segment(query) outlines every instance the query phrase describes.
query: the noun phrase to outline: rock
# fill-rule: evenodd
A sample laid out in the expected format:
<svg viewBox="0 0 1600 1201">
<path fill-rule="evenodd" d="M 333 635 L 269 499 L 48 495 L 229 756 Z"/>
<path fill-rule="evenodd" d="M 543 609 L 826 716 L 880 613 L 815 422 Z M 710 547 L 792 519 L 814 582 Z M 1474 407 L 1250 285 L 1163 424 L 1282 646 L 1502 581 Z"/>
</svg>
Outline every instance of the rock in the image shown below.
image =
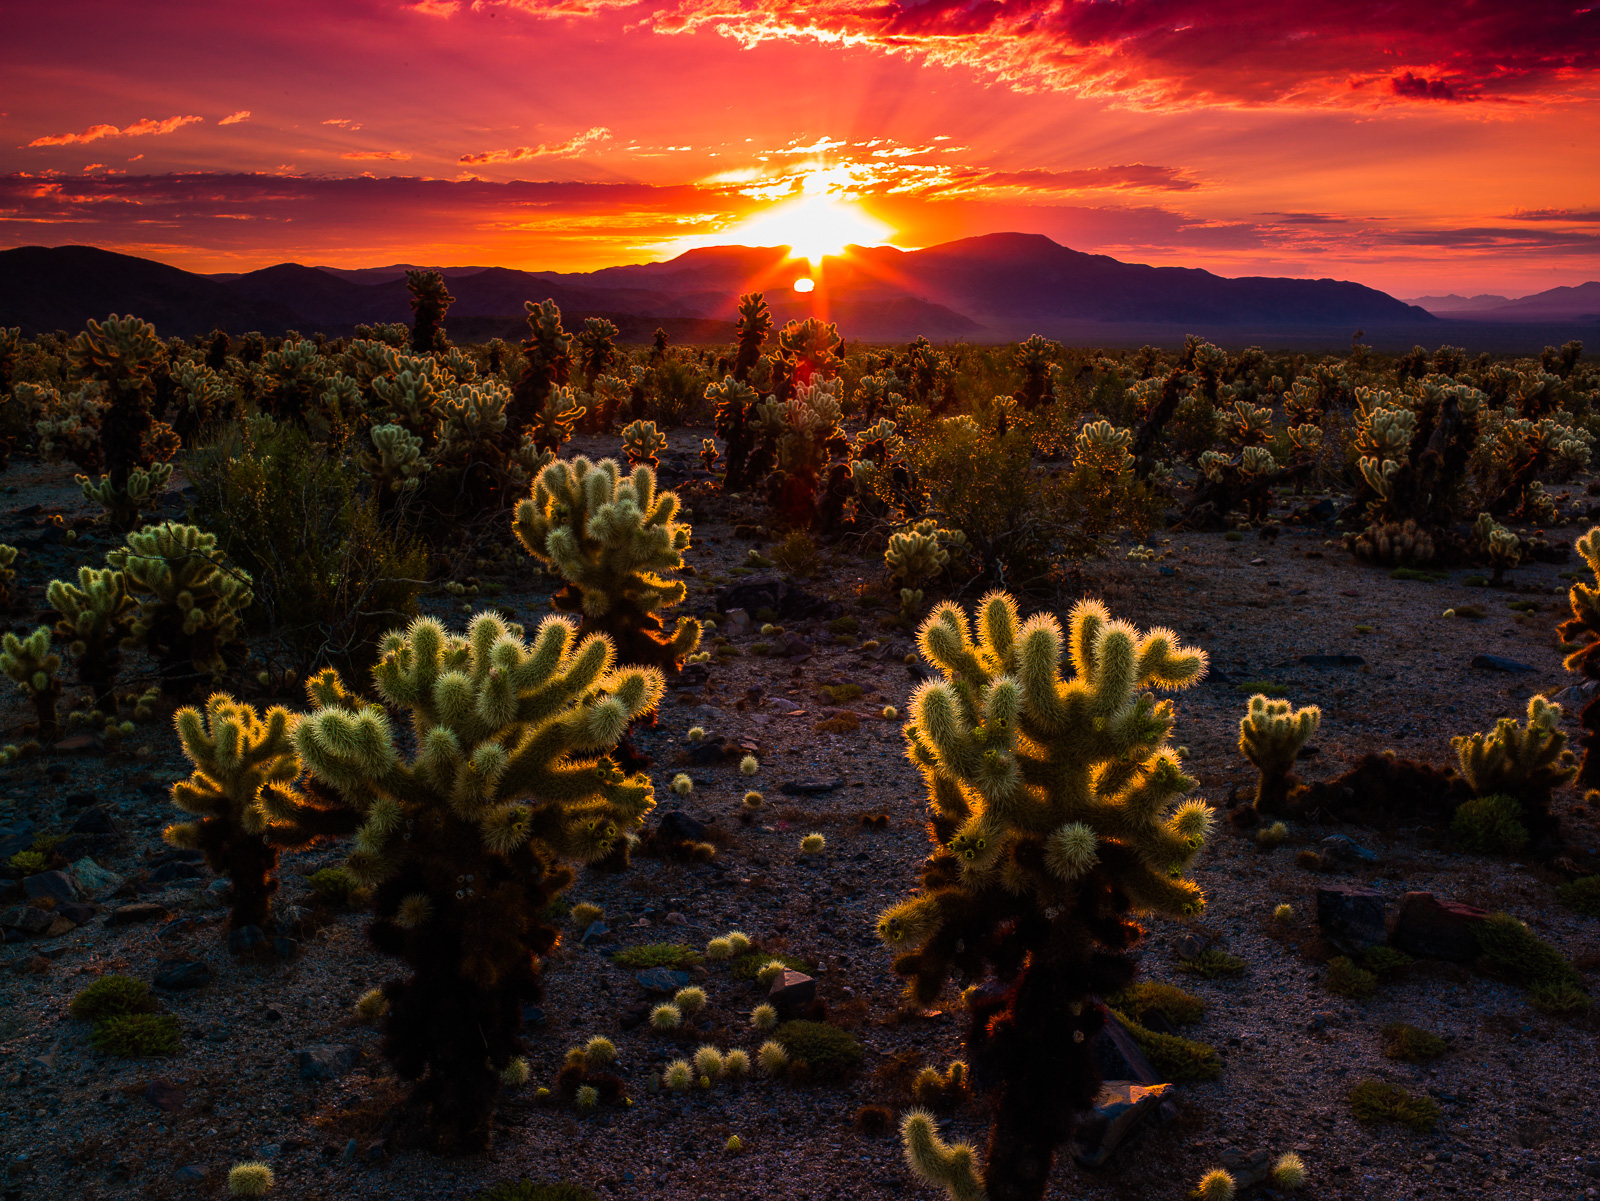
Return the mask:
<svg viewBox="0 0 1600 1201">
<path fill-rule="evenodd" d="M 537 1027 L 545 1026 L 546 1018 L 543 1009 L 536 1005 L 527 1004 L 522 1007 L 522 1019 L 525 1024 Z"/>
<path fill-rule="evenodd" d="M 192 931 L 195 926 L 194 918 L 185 914 L 165 924 L 158 930 L 156 935 L 159 940 L 166 941 L 180 937 Z"/>
<path fill-rule="evenodd" d="M 1395 947 L 1414 957 L 1459 962 L 1473 962 L 1481 952 L 1474 930 L 1488 915 L 1486 910 L 1460 903 L 1439 900 L 1428 892 L 1408 892 L 1401 903 L 1398 919 L 1391 940 Z"/>
<path fill-rule="evenodd" d="M 259 926 L 247 925 L 228 932 L 226 943 L 230 953 L 237 956 L 261 952 L 267 945 L 266 936 Z"/>
<path fill-rule="evenodd" d="M 57 915 L 48 910 L 34 908 L 27 905 L 13 907 L 0 914 L 0 928 L 18 931 L 27 936 L 44 935 L 57 920 Z"/>
<path fill-rule="evenodd" d="M 802 711 L 804 707 L 788 698 L 774 696 L 766 699 L 765 704 L 781 713 L 792 713 Z"/>
<path fill-rule="evenodd" d="M 44 937 L 58 937 L 76 928 L 77 923 L 57 912 L 52 911 L 52 920 L 50 925 L 44 932 Z M 59 954 L 59 950 L 43 952 L 53 958 Z"/>
<path fill-rule="evenodd" d="M 78 817 L 70 828 L 69 833 L 80 834 L 118 836 L 123 832 L 110 814 L 103 806 L 97 805 L 86 810 Z"/>
<path fill-rule="evenodd" d="M 1379 857 L 1376 853 L 1361 846 L 1345 835 L 1334 835 L 1321 840 L 1321 852 L 1325 857 L 1344 862 L 1353 862 L 1376 863 Z"/>
<path fill-rule="evenodd" d="M 584 945 L 593 945 L 607 940 L 611 932 L 609 927 L 602 921 L 597 921 L 590 924 L 581 936 L 580 943 Z"/>
<path fill-rule="evenodd" d="M 1073 1157 L 1081 1166 L 1101 1167 L 1128 1134 L 1160 1107 L 1172 1085 L 1163 1083 L 1144 1085 L 1129 1080 L 1106 1080 L 1089 1114 L 1081 1116 L 1074 1133 Z"/>
<path fill-rule="evenodd" d="M 1307 1024 L 1307 1030 L 1312 1032 L 1319 1031 L 1331 1026 L 1339 1025 L 1338 1016 L 1333 1011 L 1319 1010 L 1312 1012 L 1311 1017 Z"/>
<path fill-rule="evenodd" d="M 109 835 L 79 834 L 71 834 L 56 846 L 56 851 L 64 860 L 75 861 L 87 856 L 104 855 L 115 849 L 121 840 Z"/>
<path fill-rule="evenodd" d="M 78 900 L 79 892 L 75 882 L 66 872 L 56 870 L 39 873 L 25 877 L 23 883 L 28 900 L 51 899 L 57 904 Z"/>
<path fill-rule="evenodd" d="M 209 1170 L 206 1166 L 199 1164 L 189 1164 L 179 1167 L 173 1174 L 173 1179 L 181 1183 L 196 1184 L 205 1182 L 209 1176 Z"/>
<path fill-rule="evenodd" d="M 1180 960 L 1187 961 L 1194 959 L 1210 946 L 1210 939 L 1203 935 L 1191 931 L 1184 934 L 1178 938 L 1175 944 L 1175 950 Z"/>
<path fill-rule="evenodd" d="M 1365 665 L 1366 661 L 1361 656 L 1352 654 L 1315 654 L 1299 656 L 1299 661 L 1302 665 L 1318 668 L 1340 668 L 1359 667 Z"/>
<path fill-rule="evenodd" d="M 1495 655 L 1481 654 L 1473 657 L 1470 662 L 1470 667 L 1503 672 L 1520 673 L 1527 673 L 1537 671 L 1535 667 L 1507 658 Z"/>
<path fill-rule="evenodd" d="M 346 1044 L 318 1044 L 294 1052 L 300 1079 L 310 1081 L 324 1081 L 336 1079 L 348 1073 L 355 1065 L 358 1053 L 354 1046 Z"/>
<path fill-rule="evenodd" d="M 70 902 L 56 906 L 55 912 L 70 921 L 76 926 L 84 925 L 95 916 L 98 910 L 95 906 L 79 903 Z"/>
<path fill-rule="evenodd" d="M 779 792 L 787 796 L 811 796 L 827 794 L 844 786 L 845 781 L 841 778 L 830 781 L 797 781 L 780 784 Z"/>
<path fill-rule="evenodd" d="M 720 765 L 728 759 L 742 754 L 742 749 L 737 744 L 722 736 L 711 736 L 697 743 L 690 744 L 682 757 L 687 766 L 707 767 Z"/>
<path fill-rule="evenodd" d="M 793 633 L 786 633 L 780 637 L 771 650 L 771 657 L 792 660 L 802 660 L 812 655 L 812 649 L 806 640 Z"/>
<path fill-rule="evenodd" d="M 766 576 L 746 579 L 734 584 L 717 588 L 716 607 L 719 613 L 731 614 L 737 608 L 749 614 L 768 609 L 778 613 L 780 620 L 815 618 L 829 620 L 842 614 L 843 610 L 839 603 L 824 600 L 796 587 L 783 577 Z"/>
<path fill-rule="evenodd" d="M 379 1139 L 367 1148 L 363 1156 L 366 1163 L 373 1164 L 381 1162 L 387 1155 L 387 1139 Z"/>
<path fill-rule="evenodd" d="M 103 921 L 108 928 L 152 921 L 164 921 L 170 918 L 170 912 L 162 905 L 151 902 L 140 902 L 121 906 L 111 912 Z"/>
<path fill-rule="evenodd" d="M 166 959 L 159 962 L 157 973 L 152 980 L 155 987 L 170 991 L 180 991 L 202 987 L 212 981 L 213 974 L 205 962 L 191 959 Z"/>
<path fill-rule="evenodd" d="M 51 753 L 83 753 L 92 754 L 102 752 L 105 748 L 104 738 L 98 733 L 92 732 L 84 732 L 59 739 L 50 746 Z"/>
<path fill-rule="evenodd" d="M 720 631 L 729 636 L 734 636 L 748 633 L 754 625 L 749 612 L 742 608 L 733 608 L 726 611 L 720 624 Z"/>
<path fill-rule="evenodd" d="M 679 926 L 686 926 L 688 923 L 686 918 L 681 912 L 670 912 L 666 914 L 664 921 L 668 924 Z"/>
<path fill-rule="evenodd" d="M 34 828 L 31 822 L 22 821 L 0 827 L 0 858 L 9 859 L 12 855 L 29 850 L 35 839 Z"/>
<path fill-rule="evenodd" d="M 1270 1155 L 1266 1149 L 1258 1149 L 1247 1154 L 1236 1149 L 1229 1148 L 1222 1151 L 1220 1157 L 1223 1168 L 1234 1177 L 1236 1187 L 1240 1189 L 1252 1187 L 1263 1182 L 1268 1178 L 1271 1168 Z"/>
<path fill-rule="evenodd" d="M 149 876 L 149 883 L 156 884 L 172 883 L 187 880 L 201 878 L 203 874 L 200 868 L 193 863 L 178 860 L 174 860 L 162 864 L 154 869 Z"/>
<path fill-rule="evenodd" d="M 91 894 L 118 887 L 123 883 L 123 877 L 102 867 L 91 858 L 84 857 L 71 864 L 70 870 L 84 894 Z"/>
<path fill-rule="evenodd" d="M 1381 894 L 1362 890 L 1334 887 L 1322 887 L 1317 890 L 1317 916 L 1319 928 L 1324 938 L 1342 952 L 1354 955 L 1384 943 L 1387 937 L 1385 926 L 1385 901 Z"/>
<path fill-rule="evenodd" d="M 156 1079 L 149 1082 L 141 1094 L 142 1098 L 165 1112 L 171 1113 L 181 1110 L 186 1103 L 186 1094 L 180 1086 L 168 1081 Z"/>
<path fill-rule="evenodd" d="M 674 993 L 680 989 L 689 985 L 691 978 L 688 972 L 667 968 L 651 968 L 636 973 L 637 982 L 649 992 Z"/>
<path fill-rule="evenodd" d="M 687 841 L 692 842 L 705 841 L 709 834 L 707 826 L 680 811 L 674 810 L 663 815 L 656 829 L 655 838 L 669 844 Z"/>
<path fill-rule="evenodd" d="M 348 1164 L 356 1163 L 359 1159 L 359 1145 L 356 1139 L 352 1138 L 347 1143 L 341 1155 L 341 1160 Z"/>
<path fill-rule="evenodd" d="M 816 999 L 816 980 L 803 973 L 787 969 L 772 980 L 769 990 L 768 1001 L 782 1013 L 797 1011 L 809 1005 Z"/>
</svg>

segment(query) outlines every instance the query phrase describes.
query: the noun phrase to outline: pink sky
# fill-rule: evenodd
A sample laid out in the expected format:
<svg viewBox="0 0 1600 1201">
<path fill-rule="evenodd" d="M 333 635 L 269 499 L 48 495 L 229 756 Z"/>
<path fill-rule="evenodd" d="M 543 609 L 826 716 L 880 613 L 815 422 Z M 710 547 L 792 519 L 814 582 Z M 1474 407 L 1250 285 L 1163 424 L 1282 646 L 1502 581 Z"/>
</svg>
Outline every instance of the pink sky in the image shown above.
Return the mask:
<svg viewBox="0 0 1600 1201">
<path fill-rule="evenodd" d="M 1202 0 L 927 0 L 920 4 L 852 0 L 446 0 L 228 5 L 172 0 L 139 6 L 62 0 L 12 8 L 0 57 L 0 245 L 92 243 L 200 270 L 242 270 L 287 260 L 354 267 L 397 261 L 575 270 L 668 256 L 685 241 L 715 242 L 810 178 L 887 223 L 902 247 L 1003 230 L 1043 233 L 1077 249 L 1224 273 L 1348 277 L 1399 294 L 1533 291 L 1600 277 L 1600 7 L 1545 3 Z"/>
</svg>

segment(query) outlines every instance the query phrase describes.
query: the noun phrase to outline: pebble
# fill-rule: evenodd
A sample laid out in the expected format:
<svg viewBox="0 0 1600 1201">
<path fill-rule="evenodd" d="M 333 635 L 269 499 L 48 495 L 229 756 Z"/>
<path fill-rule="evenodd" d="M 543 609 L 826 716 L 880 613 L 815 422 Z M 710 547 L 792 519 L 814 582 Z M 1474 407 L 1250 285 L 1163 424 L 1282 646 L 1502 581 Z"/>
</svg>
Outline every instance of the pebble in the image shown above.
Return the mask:
<svg viewBox="0 0 1600 1201">
<path fill-rule="evenodd" d="M 688 972 L 660 967 L 641 971 L 636 974 L 636 979 L 641 986 L 650 992 L 671 993 L 689 985 L 691 978 Z"/>
<path fill-rule="evenodd" d="M 780 793 L 787 796 L 810 796 L 827 794 L 844 786 L 845 781 L 840 778 L 830 781 L 821 781 L 807 780 L 782 783 L 779 788 Z"/>
</svg>

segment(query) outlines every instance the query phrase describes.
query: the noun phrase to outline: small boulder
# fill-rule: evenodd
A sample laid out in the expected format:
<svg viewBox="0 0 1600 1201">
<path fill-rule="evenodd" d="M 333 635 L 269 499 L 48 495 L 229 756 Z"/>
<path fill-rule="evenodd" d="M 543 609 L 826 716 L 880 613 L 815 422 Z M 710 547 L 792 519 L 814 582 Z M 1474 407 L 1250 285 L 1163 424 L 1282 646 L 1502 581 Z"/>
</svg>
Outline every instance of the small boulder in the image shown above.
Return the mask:
<svg viewBox="0 0 1600 1201">
<path fill-rule="evenodd" d="M 202 987 L 212 981 L 213 975 L 207 964 L 202 961 L 187 959 L 167 959 L 160 962 L 152 983 L 158 988 L 170 991 L 181 991 Z"/>
<path fill-rule="evenodd" d="M 1363 890 L 1334 887 L 1324 887 L 1317 890 L 1317 916 L 1319 928 L 1324 938 L 1341 952 L 1354 955 L 1384 943 L 1387 937 L 1385 925 L 1385 901 L 1381 894 Z"/>
<path fill-rule="evenodd" d="M 680 989 L 688 986 L 691 980 L 689 973 L 679 970 L 660 967 L 643 970 L 637 973 L 636 978 L 639 984 L 649 992 L 666 993 L 675 993 Z"/>
<path fill-rule="evenodd" d="M 788 782 L 780 785 L 779 792 L 787 796 L 812 796 L 830 793 L 844 786 L 845 781 L 841 778 L 830 781 L 807 780 Z"/>
<path fill-rule="evenodd" d="M 580 941 L 582 945 L 593 945 L 609 940 L 611 933 L 610 928 L 602 921 L 595 921 L 588 926 L 581 937 Z"/>
<path fill-rule="evenodd" d="M 74 822 L 69 832 L 75 834 L 119 836 L 122 831 L 108 811 L 102 806 L 96 805 L 84 811 Z"/>
<path fill-rule="evenodd" d="M 72 863 L 70 870 L 82 891 L 88 895 L 120 886 L 124 878 L 116 873 L 102 867 L 92 858 L 85 856 Z"/>
<path fill-rule="evenodd" d="M 164 884 L 202 878 L 203 873 L 196 864 L 180 860 L 171 860 L 160 865 L 151 872 L 148 879 L 151 884 Z"/>
<path fill-rule="evenodd" d="M 1164 1083 L 1145 1085 L 1127 1080 L 1108 1080 L 1103 1083 L 1091 1111 L 1081 1117 L 1074 1132 L 1073 1158 L 1084 1167 L 1102 1166 L 1127 1135 L 1161 1106 L 1164 1097 L 1174 1086 Z"/>
<path fill-rule="evenodd" d="M 1485 654 L 1480 654 L 1472 658 L 1469 666 L 1479 669 L 1513 673 L 1529 673 L 1537 671 L 1535 667 L 1501 656 Z"/>
<path fill-rule="evenodd" d="M 1473 962 L 1481 953 L 1475 930 L 1489 916 L 1486 910 L 1456 902 L 1441 901 L 1429 892 L 1408 892 L 1403 899 L 1391 941 L 1395 947 L 1414 957 L 1459 962 Z"/>
<path fill-rule="evenodd" d="M 356 1047 L 346 1044 L 318 1044 L 294 1052 L 300 1079 L 310 1081 L 327 1081 L 342 1077 L 354 1067 L 357 1059 Z"/>
<path fill-rule="evenodd" d="M 1224 1169 L 1233 1177 L 1237 1188 L 1242 1189 L 1253 1187 L 1267 1180 L 1271 1170 L 1271 1160 L 1267 1149 L 1258 1149 L 1249 1153 L 1230 1148 L 1222 1151 L 1220 1158 Z"/>
<path fill-rule="evenodd" d="M 104 920 L 104 924 L 109 927 L 114 927 L 154 921 L 165 921 L 172 915 L 163 905 L 151 902 L 139 902 L 121 906 L 111 912 Z"/>
<path fill-rule="evenodd" d="M 24 821 L 0 826 L 0 859 L 9 859 L 12 855 L 29 850 L 35 839 L 34 828 L 31 822 Z"/>
<path fill-rule="evenodd" d="M 203 1164 L 187 1164 L 176 1169 L 173 1174 L 173 1180 L 183 1184 L 202 1184 L 209 1178 L 209 1169 Z"/>
<path fill-rule="evenodd" d="M 57 870 L 39 873 L 25 877 L 23 883 L 28 900 L 50 899 L 57 905 L 78 900 L 79 893 L 76 883 L 66 872 Z"/>
<path fill-rule="evenodd" d="M 782 1013 L 796 1012 L 811 1004 L 816 996 L 816 980 L 803 973 L 787 969 L 772 980 L 769 990 L 768 1001 Z"/>
<path fill-rule="evenodd" d="M 171 1113 L 181 1110 L 186 1103 L 186 1095 L 184 1089 L 178 1085 L 166 1080 L 155 1079 L 149 1082 L 141 1095 L 147 1101 L 165 1112 Z"/>
<path fill-rule="evenodd" d="M 675 809 L 663 815 L 657 827 L 654 838 L 669 844 L 684 842 L 704 842 L 709 835 L 708 826 Z"/>
<path fill-rule="evenodd" d="M 239 956 L 261 953 L 267 945 L 266 935 L 258 925 L 245 925 L 229 932 L 226 940 L 229 953 Z"/>
<path fill-rule="evenodd" d="M 1376 863 L 1379 857 L 1376 853 L 1362 846 L 1345 835 L 1333 835 L 1323 839 L 1320 845 L 1324 858 L 1347 863 Z"/>
<path fill-rule="evenodd" d="M 57 919 L 57 915 L 49 910 L 36 908 L 26 905 L 11 908 L 0 914 L 0 928 L 17 931 L 26 936 L 38 936 L 48 932 Z"/>
</svg>

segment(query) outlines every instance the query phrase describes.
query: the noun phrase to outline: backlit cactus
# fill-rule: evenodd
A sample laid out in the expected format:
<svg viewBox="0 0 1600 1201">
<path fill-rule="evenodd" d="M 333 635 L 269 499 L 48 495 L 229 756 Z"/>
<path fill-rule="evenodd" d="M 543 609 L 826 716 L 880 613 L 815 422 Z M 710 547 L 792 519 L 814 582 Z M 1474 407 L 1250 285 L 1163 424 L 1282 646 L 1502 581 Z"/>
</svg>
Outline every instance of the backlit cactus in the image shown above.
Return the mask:
<svg viewBox="0 0 1600 1201">
<path fill-rule="evenodd" d="M 410 345 L 413 352 L 419 354 L 431 353 L 439 342 L 445 316 L 454 300 L 442 275 L 434 270 L 408 269 L 406 273 L 406 283 L 414 316 Z"/>
<path fill-rule="evenodd" d="M 642 465 L 625 477 L 612 459 L 595 464 L 582 457 L 550 463 L 535 481 L 532 496 L 518 504 L 512 529 L 530 554 L 553 567 L 568 583 L 552 600 L 557 609 L 582 614 L 585 630 L 602 631 L 613 638 L 623 659 L 672 669 L 698 647 L 700 624 L 687 617 L 679 618 L 672 633 L 667 635 L 660 612 L 684 600 L 686 585 L 667 574 L 683 569 L 682 552 L 690 545 L 691 527 L 676 521 L 679 501 L 674 491 L 658 491 L 653 470 Z"/>
<path fill-rule="evenodd" d="M 940 531 L 932 519 L 916 523 L 910 529 L 891 534 L 884 558 L 891 580 L 900 586 L 915 589 L 937 577 L 947 566 L 950 560 L 950 552 L 941 544 Z"/>
<path fill-rule="evenodd" d="M 1579 772 L 1575 755 L 1566 748 L 1566 735 L 1559 727 L 1563 708 L 1536 695 L 1529 699 L 1525 724 L 1508 717 L 1499 719 L 1492 731 L 1453 738 L 1450 743 L 1457 754 L 1460 773 L 1478 797 L 1502 794 L 1515 798 L 1522 805 L 1525 825 L 1535 839 L 1555 835 L 1556 821 L 1550 811 L 1552 792 L 1572 780 Z"/>
<path fill-rule="evenodd" d="M 658 456 L 668 448 L 668 441 L 652 421 L 639 420 L 626 425 L 621 432 L 622 448 L 631 468 L 644 464 L 653 470 L 659 466 Z"/>
<path fill-rule="evenodd" d="M 1566 670 L 1590 679 L 1600 679 L 1600 527 L 1595 527 L 1576 540 L 1575 547 L 1594 579 L 1593 585 L 1580 579 L 1574 581 L 1569 591 L 1569 604 L 1572 616 L 1558 625 L 1557 632 Z M 1587 790 L 1600 786 L 1600 751 L 1596 751 L 1596 740 L 1600 735 L 1600 692 L 1584 705 L 1579 721 L 1585 735 L 1584 744 L 1585 749 L 1577 779 L 1578 786 Z"/>
<path fill-rule="evenodd" d="M 119 532 L 126 532 L 140 525 L 143 510 L 156 507 L 171 478 L 174 468 L 170 463 L 154 463 L 148 469 L 135 467 L 129 470 L 123 488 L 114 487 L 109 476 L 102 475 L 97 484 L 84 475 L 75 476 L 85 499 L 102 506 L 112 528 Z"/>
<path fill-rule="evenodd" d="M 918 894 L 881 914 L 879 936 L 899 953 L 893 965 L 916 1003 L 932 1004 L 954 969 L 973 981 L 992 974 L 996 984 L 969 999 L 968 1047 L 976 1084 L 994 1091 L 995 1117 L 982 1187 L 995 1197 L 1036 1199 L 1042 1195 L 1056 1146 L 1071 1133 L 1072 1114 L 1091 1105 L 1100 1081 L 1085 1044 L 1103 1022 L 1090 997 L 1118 989 L 1132 977 L 1133 966 L 1123 953 L 1142 933 L 1126 916 L 1131 907 L 1179 917 L 1201 912 L 1204 895 L 1182 872 L 1203 845 L 1213 814 L 1202 802 L 1181 800 L 1195 785 L 1166 741 L 1173 725 L 1173 706 L 1144 690 L 1188 687 L 1205 673 L 1205 654 L 1180 646 L 1170 630 L 1141 634 L 1092 601 L 1074 608 L 1067 635 L 1048 614 L 1021 621 L 1012 598 L 995 592 L 980 602 L 975 641 L 964 613 L 951 603 L 938 606 L 922 626 L 918 645 L 943 676 L 917 689 L 905 731 L 909 756 L 928 780 L 931 834 L 936 844 Z M 967 1180 L 918 1126 L 907 1132 L 908 1154 L 954 1194 Z M 1060 674 L 1063 652 L 1070 654 L 1073 678 Z"/>
<path fill-rule="evenodd" d="M 53 740 L 59 729 L 57 706 L 61 693 L 61 684 L 56 675 L 61 661 L 59 656 L 50 650 L 51 632 L 48 626 L 40 626 L 24 639 L 9 631 L 3 634 L 3 648 L 0 652 L 0 668 L 30 700 L 35 709 L 38 736 L 42 740 Z"/>
<path fill-rule="evenodd" d="M 122 642 L 131 635 L 138 605 L 128 594 L 124 574 L 111 568 L 99 569 L 84 566 L 79 568 L 77 585 L 60 579 L 51 581 L 47 588 L 47 601 L 61 616 L 56 625 L 56 633 L 64 640 L 73 659 L 79 682 L 94 689 L 99 697 L 109 692 L 120 667 Z"/>
<path fill-rule="evenodd" d="M 1317 706 L 1308 706 L 1296 711 L 1288 701 L 1270 699 L 1261 693 L 1250 698 L 1246 716 L 1241 719 L 1239 745 L 1242 752 L 1260 773 L 1255 801 L 1256 811 L 1275 815 L 1285 811 L 1294 779 L 1294 766 L 1298 753 L 1319 727 L 1321 712 Z"/>
<path fill-rule="evenodd" d="M 353 811 L 309 795 L 295 786 L 302 769 L 291 738 L 297 718 L 280 706 L 261 713 L 223 693 L 213 693 L 203 710 L 180 708 L 174 719 L 183 751 L 196 768 L 188 779 L 172 786 L 172 803 L 197 819 L 168 825 L 162 836 L 171 847 L 202 850 L 210 867 L 229 880 L 230 928 L 266 925 L 277 884 L 276 871 L 280 850 L 305 846 L 319 837 L 349 834 L 356 826 Z"/>
<path fill-rule="evenodd" d="M 164 687 L 181 692 L 201 676 L 218 677 L 227 671 L 229 657 L 243 651 L 243 614 L 252 602 L 251 576 L 230 564 L 216 547 L 216 537 L 192 526 L 168 522 L 128 534 L 126 547 L 108 552 L 106 561 L 124 575 L 128 590 L 138 598 L 141 605 L 130 636 L 160 661 Z"/>
<path fill-rule="evenodd" d="M 359 883 L 374 887 L 375 919 L 369 932 L 376 947 L 405 961 L 414 974 L 383 988 L 390 1005 L 383 1048 L 405 1079 L 417 1082 L 410 1105 L 414 1137 L 443 1149 L 483 1147 L 501 1072 L 521 1053 L 521 1007 L 540 996 L 539 960 L 560 937 L 542 918 L 550 902 L 573 878 L 567 862 L 598 862 L 638 829 L 655 802 L 648 777 L 625 774 L 611 755 L 631 720 L 657 705 L 665 683 L 654 669 L 615 666 L 612 644 L 603 637 L 578 638 L 567 618 L 549 617 L 528 645 L 519 630 L 486 613 L 461 638 L 426 618 L 388 636 L 373 677 L 384 703 L 411 716 L 408 736 L 394 730 L 383 707 L 357 700 L 329 670 L 307 686 L 318 709 L 295 727 L 295 745 L 315 781 L 337 792 L 362 820 L 347 867 Z"/>
</svg>

